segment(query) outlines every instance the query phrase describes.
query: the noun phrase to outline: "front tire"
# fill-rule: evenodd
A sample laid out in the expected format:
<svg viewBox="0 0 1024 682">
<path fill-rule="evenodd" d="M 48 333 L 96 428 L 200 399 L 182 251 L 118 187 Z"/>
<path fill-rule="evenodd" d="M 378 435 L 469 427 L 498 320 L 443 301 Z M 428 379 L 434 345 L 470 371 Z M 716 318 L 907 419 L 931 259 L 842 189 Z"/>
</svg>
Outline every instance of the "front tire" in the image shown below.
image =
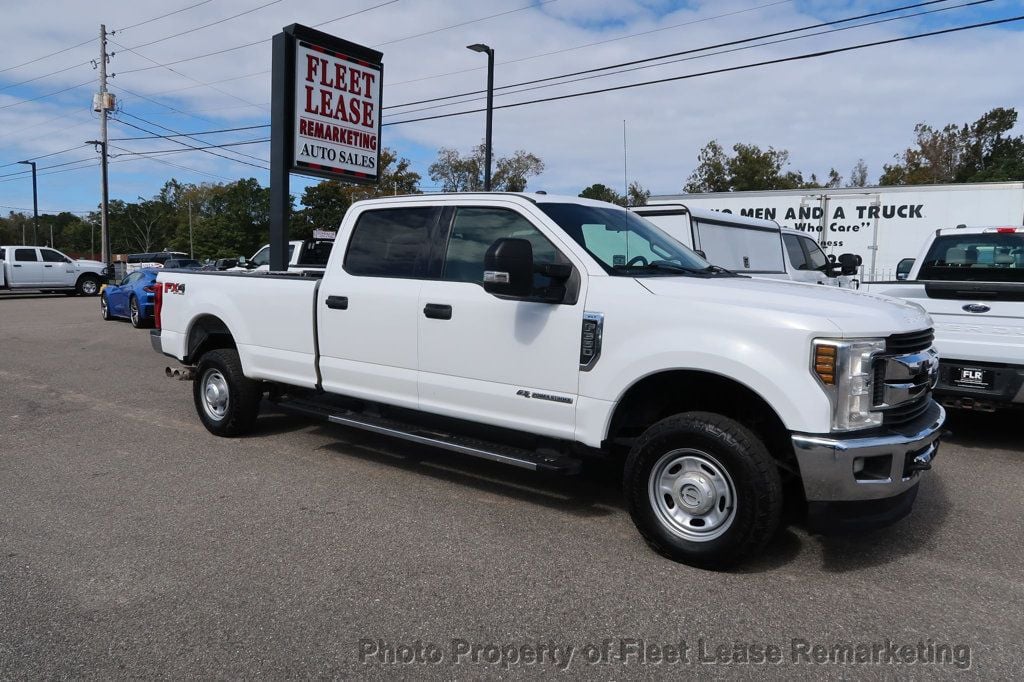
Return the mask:
<svg viewBox="0 0 1024 682">
<path fill-rule="evenodd" d="M 668 558 L 702 568 L 722 569 L 733 565 L 761 550 L 776 532 L 780 524 L 783 498 L 781 480 L 775 463 L 765 446 L 753 432 L 734 420 L 714 413 L 690 412 L 672 416 L 656 423 L 641 435 L 628 456 L 625 471 L 625 495 L 633 521 L 651 547 Z"/>
<path fill-rule="evenodd" d="M 100 299 L 100 306 L 101 316 L 103 320 L 107 321 L 111 321 L 113 318 L 110 312 L 109 308 L 109 304 L 106 296 L 101 294 Z"/>
<path fill-rule="evenodd" d="M 93 275 L 84 275 L 79 278 L 76 284 L 76 293 L 83 296 L 93 296 L 98 294 L 100 290 L 100 279 Z"/>
<path fill-rule="evenodd" d="M 206 353 L 200 358 L 193 387 L 193 395 L 197 412 L 204 426 L 215 435 L 225 437 L 241 436 L 251 431 L 258 416 L 262 394 L 260 383 L 244 376 L 237 351 L 230 349 L 218 349 Z"/>
</svg>

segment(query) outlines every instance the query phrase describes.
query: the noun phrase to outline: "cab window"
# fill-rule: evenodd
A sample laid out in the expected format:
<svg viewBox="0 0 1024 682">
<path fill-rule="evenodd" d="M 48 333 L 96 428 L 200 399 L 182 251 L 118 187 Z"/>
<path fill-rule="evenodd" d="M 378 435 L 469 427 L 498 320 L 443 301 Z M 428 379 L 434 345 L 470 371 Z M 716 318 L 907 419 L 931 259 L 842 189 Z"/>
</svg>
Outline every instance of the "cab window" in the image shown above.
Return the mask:
<svg viewBox="0 0 1024 682">
<path fill-rule="evenodd" d="M 353 228 L 344 262 L 344 269 L 350 274 L 362 276 L 400 278 L 415 278 L 422 277 L 429 249 L 431 231 L 437 220 L 439 209 L 434 207 L 415 207 L 364 211 Z"/>
<path fill-rule="evenodd" d="M 531 222 L 521 215 L 508 209 L 467 207 L 457 209 L 452 225 L 447 246 L 442 277 L 444 281 L 467 282 L 482 284 L 485 253 L 495 241 L 502 238 L 514 238 L 525 239 L 532 244 L 534 264 L 551 264 L 568 262 L 553 245 Z M 534 279 L 534 287 L 550 286 L 549 278 L 538 274 Z"/>
<path fill-rule="evenodd" d="M 784 244 L 791 266 L 796 270 L 808 270 L 807 259 L 798 237 L 795 235 L 783 235 Z"/>
<path fill-rule="evenodd" d="M 37 262 L 39 259 L 35 249 L 27 248 L 16 248 L 14 261 L 27 262 Z"/>
<path fill-rule="evenodd" d="M 60 263 L 64 263 L 66 259 L 64 255 L 52 249 L 40 249 L 43 262 Z"/>
</svg>

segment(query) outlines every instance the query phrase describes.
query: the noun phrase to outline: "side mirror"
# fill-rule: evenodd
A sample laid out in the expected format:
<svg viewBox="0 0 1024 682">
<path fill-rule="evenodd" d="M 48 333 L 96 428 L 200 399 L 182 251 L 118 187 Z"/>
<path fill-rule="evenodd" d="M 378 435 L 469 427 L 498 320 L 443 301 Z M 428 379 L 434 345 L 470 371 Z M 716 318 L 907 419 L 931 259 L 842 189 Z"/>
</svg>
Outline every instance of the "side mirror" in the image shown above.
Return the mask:
<svg viewBox="0 0 1024 682">
<path fill-rule="evenodd" d="M 857 273 L 859 267 L 862 263 L 862 258 L 858 255 L 850 253 L 845 253 L 840 255 L 838 259 L 842 275 L 853 275 Z"/>
<path fill-rule="evenodd" d="M 528 240 L 515 238 L 503 238 L 495 241 L 485 254 L 483 282 L 484 290 L 493 295 L 520 298 L 525 298 L 531 295 L 533 287 L 533 260 L 532 245 Z"/>
</svg>

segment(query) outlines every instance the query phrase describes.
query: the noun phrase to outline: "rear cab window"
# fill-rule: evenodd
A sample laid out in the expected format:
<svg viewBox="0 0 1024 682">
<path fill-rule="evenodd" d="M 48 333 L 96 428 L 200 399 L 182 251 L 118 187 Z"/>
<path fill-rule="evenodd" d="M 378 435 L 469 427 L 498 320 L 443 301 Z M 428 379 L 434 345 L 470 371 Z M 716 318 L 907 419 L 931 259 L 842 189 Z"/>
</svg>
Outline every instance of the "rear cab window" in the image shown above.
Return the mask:
<svg viewBox="0 0 1024 682">
<path fill-rule="evenodd" d="M 14 251 L 14 260 L 21 262 L 38 262 L 39 259 L 35 248 L 16 248 Z"/>
<path fill-rule="evenodd" d="M 1004 232 L 993 231 L 977 234 L 960 234 L 942 235 L 935 239 L 923 261 L 918 276 L 919 280 L 954 281 L 1024 282 L 1024 231 Z"/>
</svg>

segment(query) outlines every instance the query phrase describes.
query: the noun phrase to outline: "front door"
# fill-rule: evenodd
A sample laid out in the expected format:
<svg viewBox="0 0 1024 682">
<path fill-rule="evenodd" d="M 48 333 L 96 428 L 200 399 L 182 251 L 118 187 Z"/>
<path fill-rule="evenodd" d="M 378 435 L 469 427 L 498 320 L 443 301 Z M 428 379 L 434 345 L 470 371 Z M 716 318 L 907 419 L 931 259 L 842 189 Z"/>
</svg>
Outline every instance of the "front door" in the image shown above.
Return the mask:
<svg viewBox="0 0 1024 682">
<path fill-rule="evenodd" d="M 37 287 L 45 285 L 44 268 L 38 254 L 38 249 L 30 247 L 19 247 L 13 249 L 12 268 L 12 281 L 8 283 L 12 288 L 19 287 Z"/>
<path fill-rule="evenodd" d="M 417 408 L 417 343 L 418 305 L 422 278 L 426 276 L 432 236 L 441 212 L 440 208 L 419 206 L 366 210 L 357 218 L 345 253 L 334 253 L 333 258 L 344 260 L 341 268 L 334 266 L 334 272 L 345 271 L 322 280 L 317 301 L 318 333 L 322 384 L 326 391 L 411 408 Z"/>
<path fill-rule="evenodd" d="M 584 291 L 572 303 L 550 303 L 499 299 L 483 290 L 484 253 L 498 238 L 523 238 L 532 242 L 535 264 L 571 263 L 528 217 L 509 207 L 467 206 L 456 209 L 450 219 L 440 276 L 423 282 L 417 308 L 419 327 L 419 389 L 421 409 L 513 429 L 526 430 L 566 439 L 573 439 L 578 385 L 580 343 L 582 330 Z M 551 278 L 536 274 L 534 288 L 549 286 Z"/>
<path fill-rule="evenodd" d="M 42 259 L 44 280 L 46 284 L 58 287 L 65 287 L 74 286 L 75 282 L 74 264 L 68 262 L 68 258 L 56 250 L 40 247 L 39 251 Z"/>
</svg>

